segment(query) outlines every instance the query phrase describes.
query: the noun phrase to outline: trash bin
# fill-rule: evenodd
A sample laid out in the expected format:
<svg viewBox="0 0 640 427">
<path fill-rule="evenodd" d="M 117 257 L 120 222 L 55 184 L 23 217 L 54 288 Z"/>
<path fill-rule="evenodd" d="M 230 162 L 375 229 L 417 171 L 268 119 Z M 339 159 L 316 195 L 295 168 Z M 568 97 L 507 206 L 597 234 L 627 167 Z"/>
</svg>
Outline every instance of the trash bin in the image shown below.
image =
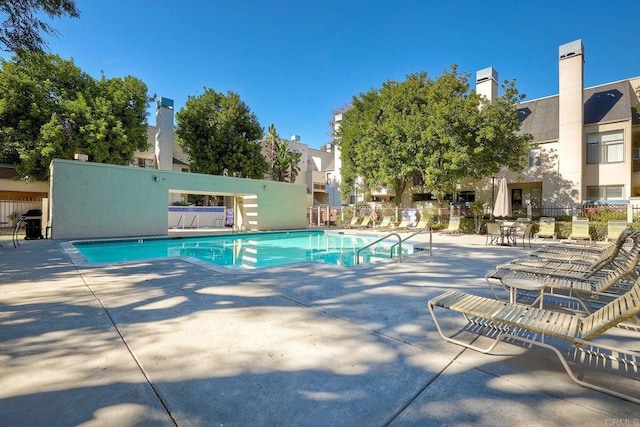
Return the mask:
<svg viewBox="0 0 640 427">
<path fill-rule="evenodd" d="M 43 239 L 42 230 L 42 211 L 38 209 L 33 209 L 21 216 L 25 224 L 26 233 L 25 240 L 38 239 Z"/>
</svg>

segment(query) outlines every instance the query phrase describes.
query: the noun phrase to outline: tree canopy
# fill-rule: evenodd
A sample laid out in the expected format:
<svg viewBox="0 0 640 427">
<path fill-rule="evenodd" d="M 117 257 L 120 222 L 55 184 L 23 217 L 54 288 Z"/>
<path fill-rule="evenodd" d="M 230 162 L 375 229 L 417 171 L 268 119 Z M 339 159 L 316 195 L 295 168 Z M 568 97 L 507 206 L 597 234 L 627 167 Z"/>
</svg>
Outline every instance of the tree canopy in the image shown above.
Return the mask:
<svg viewBox="0 0 640 427">
<path fill-rule="evenodd" d="M 17 52 L 21 50 L 41 51 L 46 44 L 43 39 L 41 33 L 50 34 L 57 34 L 56 30 L 40 18 L 43 14 L 51 18 L 66 16 L 74 18 L 79 17 L 80 13 L 76 8 L 74 0 L 2 0 L 0 4 L 0 15 L 7 17 L 0 26 L 0 45 L 3 45 L 3 50 Z"/>
<path fill-rule="evenodd" d="M 496 174 L 503 165 L 517 171 L 521 169 L 529 147 L 529 137 L 515 134 L 520 125 L 514 104 L 520 99 L 513 81 L 504 83 L 502 95 L 491 104 L 469 88 L 467 75 L 458 75 L 456 65 L 433 81 L 424 73 L 410 74 L 404 82 L 386 81 L 380 89 L 374 89 L 353 98 L 352 107 L 344 113 L 339 132 L 342 157 L 343 191 L 349 192 L 356 176 L 361 176 L 368 187 L 384 184 L 392 187 L 396 194 L 396 202 L 400 205 L 400 196 L 411 183 L 415 174 L 421 175 L 427 189 L 437 196 L 440 203 L 445 193 L 452 192 L 463 179 L 468 177 L 479 179 Z"/>
<path fill-rule="evenodd" d="M 189 97 L 184 107 L 176 115 L 178 143 L 183 147 L 191 162 L 190 166 L 193 172 L 217 175 L 222 175 L 225 171 L 257 179 L 263 178 L 269 167 L 262 153 L 258 140 L 263 136 L 263 131 L 256 117 L 236 93 L 229 92 L 225 95 L 207 87 L 202 95 Z"/>
<path fill-rule="evenodd" d="M 69 60 L 65 60 L 56 55 L 22 51 L 10 61 L 1 61 L 0 80 L 0 161 L 15 164 L 17 172 L 23 177 L 46 173 L 52 158 L 72 159 L 77 152 L 87 154 L 91 161 L 100 163 L 127 164 L 135 151 L 147 149 L 146 121 L 148 101 L 146 84 L 134 77 L 93 79 Z"/>
</svg>

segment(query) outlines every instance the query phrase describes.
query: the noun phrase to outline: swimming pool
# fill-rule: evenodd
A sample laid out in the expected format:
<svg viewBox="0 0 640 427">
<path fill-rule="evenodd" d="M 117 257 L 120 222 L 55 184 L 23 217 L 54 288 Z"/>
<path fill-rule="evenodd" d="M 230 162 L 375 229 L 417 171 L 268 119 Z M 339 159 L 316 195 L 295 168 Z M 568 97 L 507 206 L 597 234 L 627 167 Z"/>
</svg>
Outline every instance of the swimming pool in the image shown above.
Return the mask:
<svg viewBox="0 0 640 427">
<path fill-rule="evenodd" d="M 356 265 L 356 251 L 381 237 L 374 235 L 333 233 L 315 230 L 306 231 L 273 232 L 193 237 L 141 238 L 93 241 L 76 241 L 71 243 L 80 254 L 90 263 L 112 263 L 170 257 L 193 257 L 216 265 L 234 269 L 254 269 L 287 264 L 304 261 L 311 261 L 348 266 Z M 362 251 L 360 255 L 360 263 L 368 263 L 389 259 L 392 246 L 397 243 L 397 239 L 390 238 Z M 402 243 L 402 256 L 414 253 L 418 249 L 407 243 Z"/>
</svg>

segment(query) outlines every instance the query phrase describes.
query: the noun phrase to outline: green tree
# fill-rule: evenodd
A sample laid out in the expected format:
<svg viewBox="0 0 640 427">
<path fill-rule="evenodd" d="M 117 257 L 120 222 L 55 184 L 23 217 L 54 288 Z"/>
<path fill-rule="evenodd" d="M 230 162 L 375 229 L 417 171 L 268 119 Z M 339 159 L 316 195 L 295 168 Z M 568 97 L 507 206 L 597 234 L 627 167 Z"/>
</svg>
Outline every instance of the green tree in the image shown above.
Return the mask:
<svg viewBox="0 0 640 427">
<path fill-rule="evenodd" d="M 274 181 L 278 181 L 282 182 L 286 181 L 288 177 L 289 167 L 289 151 L 286 142 L 282 140 L 278 140 L 274 148 L 274 155 L 272 165 L 272 178 Z"/>
<path fill-rule="evenodd" d="M 267 134 L 263 142 L 263 152 L 265 157 L 270 164 L 272 171 L 271 169 L 272 180 L 273 178 L 273 166 L 276 160 L 277 147 L 281 139 L 278 134 L 274 124 L 271 124 L 268 129 Z"/>
<path fill-rule="evenodd" d="M 351 108 L 344 113 L 338 134 L 342 158 L 342 192 L 347 193 L 353 191 L 353 183 L 357 176 L 362 177 L 365 188 L 372 188 L 382 184 L 392 187 L 396 195 L 396 205 L 401 205 L 401 196 L 412 182 L 416 168 L 417 142 L 420 137 L 423 101 L 427 87 L 426 74 L 410 75 L 405 82 L 386 81 L 380 89 L 374 89 L 353 98 Z"/>
<path fill-rule="evenodd" d="M 52 158 L 72 159 L 75 153 L 81 152 L 88 155 L 91 161 L 103 163 L 126 164 L 131 158 L 135 150 L 147 149 L 146 123 L 147 93 L 146 84 L 134 77 L 116 78 L 96 80 L 79 69 L 72 61 L 64 60 L 56 55 L 47 55 L 36 52 L 22 51 L 10 61 L 0 61 L 0 140 L 2 144 L 0 160 L 16 165 L 16 171 L 23 177 L 30 177 L 37 174 L 46 174 Z"/>
<path fill-rule="evenodd" d="M 469 90 L 468 74 L 458 75 L 456 66 L 452 66 L 450 72 L 444 72 L 439 78 L 430 82 L 424 112 L 416 159 L 416 165 L 422 176 L 426 187 L 430 189 L 442 204 L 444 194 L 453 192 L 458 184 L 465 178 L 481 179 L 494 175 L 504 166 L 517 172 L 523 168 L 529 148 L 530 136 L 517 134 L 520 124 L 517 114 L 516 105 L 522 98 L 515 87 L 515 81 L 505 81 L 502 87 L 502 95 L 490 103 L 473 91 Z"/>
<path fill-rule="evenodd" d="M 453 191 L 461 180 L 468 177 L 479 179 L 495 174 L 503 165 L 517 171 L 521 169 L 529 148 L 529 137 L 515 134 L 520 125 L 515 106 L 520 98 L 513 82 L 504 82 L 502 96 L 491 104 L 469 89 L 467 75 L 458 75 L 456 65 L 433 81 L 424 73 L 411 74 L 402 82 L 388 81 L 379 89 L 374 89 L 353 99 L 352 108 L 344 113 L 339 133 L 342 156 L 343 192 L 351 191 L 355 176 L 361 176 L 367 186 L 385 184 L 395 189 L 397 205 L 401 204 L 401 195 L 411 183 L 416 172 L 421 175 L 427 188 L 442 202 L 444 194 Z"/>
<path fill-rule="evenodd" d="M 0 44 L 4 46 L 3 50 L 16 52 L 23 50 L 41 51 L 46 44 L 42 38 L 41 33 L 50 34 L 57 34 L 56 30 L 47 23 L 40 19 L 43 14 L 51 18 L 66 16 L 76 18 L 80 15 L 73 0 L 2 0 L 0 4 L 0 15 L 4 15 L 6 18 L 0 27 Z"/>
<path fill-rule="evenodd" d="M 268 166 L 257 141 L 262 137 L 263 131 L 256 117 L 236 93 L 229 92 L 225 95 L 206 87 L 202 95 L 189 97 L 184 108 L 176 114 L 178 141 L 192 161 L 190 165 L 193 172 L 217 175 L 222 175 L 226 169 L 230 173 L 236 173 L 256 179 L 263 178 Z"/>
</svg>

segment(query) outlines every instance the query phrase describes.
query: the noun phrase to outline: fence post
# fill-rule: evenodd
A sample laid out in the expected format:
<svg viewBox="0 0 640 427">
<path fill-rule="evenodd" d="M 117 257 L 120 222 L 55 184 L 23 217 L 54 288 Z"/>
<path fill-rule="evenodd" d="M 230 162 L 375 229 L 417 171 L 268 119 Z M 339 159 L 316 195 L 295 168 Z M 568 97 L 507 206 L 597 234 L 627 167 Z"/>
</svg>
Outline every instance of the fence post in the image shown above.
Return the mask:
<svg viewBox="0 0 640 427">
<path fill-rule="evenodd" d="M 632 223 L 633 221 L 634 207 L 630 202 L 627 206 L 627 221 L 628 223 Z"/>
</svg>

